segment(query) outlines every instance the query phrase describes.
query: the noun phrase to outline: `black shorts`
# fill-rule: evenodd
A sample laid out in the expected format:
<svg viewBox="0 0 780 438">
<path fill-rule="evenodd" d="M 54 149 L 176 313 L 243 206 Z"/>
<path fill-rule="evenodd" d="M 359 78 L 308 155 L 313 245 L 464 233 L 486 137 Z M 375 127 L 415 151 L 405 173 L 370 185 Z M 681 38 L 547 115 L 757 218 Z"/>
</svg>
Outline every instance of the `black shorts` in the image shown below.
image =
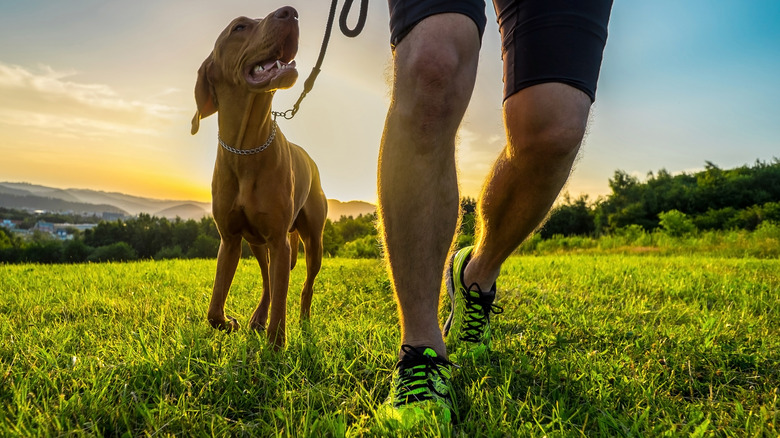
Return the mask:
<svg viewBox="0 0 780 438">
<path fill-rule="evenodd" d="M 502 39 L 502 58 L 504 62 L 504 98 L 533 85 L 551 82 L 563 83 L 582 90 L 594 101 L 603 52 L 607 37 L 607 27 L 613 0 L 493 0 Z M 432 15 L 450 12 L 461 13 L 473 19 L 477 26 L 481 39 L 486 24 L 484 0 L 388 0 L 390 11 L 391 45 L 396 46 L 418 22 Z"/>
</svg>

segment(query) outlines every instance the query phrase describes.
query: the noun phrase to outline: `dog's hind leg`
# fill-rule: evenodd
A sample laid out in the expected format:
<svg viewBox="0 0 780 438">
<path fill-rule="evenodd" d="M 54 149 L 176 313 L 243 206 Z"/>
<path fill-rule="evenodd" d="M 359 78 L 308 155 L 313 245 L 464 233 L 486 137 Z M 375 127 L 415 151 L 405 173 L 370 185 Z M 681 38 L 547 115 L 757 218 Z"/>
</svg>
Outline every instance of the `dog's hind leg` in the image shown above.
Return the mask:
<svg viewBox="0 0 780 438">
<path fill-rule="evenodd" d="M 270 260 L 269 267 L 269 273 L 271 296 L 271 302 L 267 332 L 268 339 L 276 350 L 280 350 L 284 346 L 286 338 L 286 310 L 287 296 L 290 274 L 290 256 L 291 252 L 288 238 L 285 234 L 268 241 L 269 255 Z"/>
<path fill-rule="evenodd" d="M 233 236 L 228 238 L 222 238 L 218 253 L 217 266 L 212 297 L 210 302 L 207 316 L 208 320 L 212 327 L 230 332 L 239 328 L 239 325 L 235 318 L 226 316 L 224 310 L 226 301 L 229 291 L 241 254 L 241 236 Z"/>
<path fill-rule="evenodd" d="M 293 230 L 289 235 L 289 240 L 291 252 L 291 261 L 290 270 L 293 270 L 295 267 L 297 262 L 299 242 L 300 238 L 297 230 Z"/>
<path fill-rule="evenodd" d="M 313 294 L 313 289 L 315 278 L 320 271 L 323 252 L 321 234 L 317 235 L 309 235 L 304 241 L 307 274 L 301 294 L 301 303 L 300 314 L 301 322 L 308 320 L 310 315 L 310 311 Z"/>
<path fill-rule="evenodd" d="M 269 276 L 268 272 L 269 268 L 269 255 L 268 248 L 264 245 L 256 245 L 250 244 L 250 248 L 255 256 L 260 266 L 262 279 L 262 293 L 260 301 L 250 320 L 250 328 L 259 331 L 263 331 L 267 322 L 268 312 L 271 297 Z"/>
<path fill-rule="evenodd" d="M 313 201 L 310 208 L 300 215 L 296 224 L 298 227 L 304 246 L 307 275 L 302 289 L 301 296 L 300 318 L 302 323 L 309 319 L 315 278 L 320 271 L 323 253 L 323 248 L 322 239 L 326 213 L 327 209 L 325 202 L 319 204 Z"/>
</svg>

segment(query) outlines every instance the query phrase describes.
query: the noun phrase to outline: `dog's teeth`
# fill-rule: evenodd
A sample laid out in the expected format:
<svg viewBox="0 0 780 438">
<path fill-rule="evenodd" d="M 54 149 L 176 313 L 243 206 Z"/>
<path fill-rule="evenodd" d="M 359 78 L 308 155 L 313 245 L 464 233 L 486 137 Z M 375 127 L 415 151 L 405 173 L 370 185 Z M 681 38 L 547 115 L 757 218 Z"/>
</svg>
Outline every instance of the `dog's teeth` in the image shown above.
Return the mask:
<svg viewBox="0 0 780 438">
<path fill-rule="evenodd" d="M 276 63 L 277 68 L 281 69 L 282 67 L 282 66 L 279 60 L 277 60 Z"/>
<path fill-rule="evenodd" d="M 264 71 L 263 67 L 259 65 L 256 65 L 254 68 L 254 73 L 258 73 Z"/>
</svg>

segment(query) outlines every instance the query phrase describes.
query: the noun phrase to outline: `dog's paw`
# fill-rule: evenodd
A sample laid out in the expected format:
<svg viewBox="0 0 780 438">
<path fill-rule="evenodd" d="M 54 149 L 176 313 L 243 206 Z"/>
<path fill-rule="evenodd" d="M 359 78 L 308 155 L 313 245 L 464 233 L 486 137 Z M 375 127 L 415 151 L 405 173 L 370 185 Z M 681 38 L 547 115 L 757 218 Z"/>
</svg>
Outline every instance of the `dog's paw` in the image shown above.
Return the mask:
<svg viewBox="0 0 780 438">
<path fill-rule="evenodd" d="M 222 321 L 217 321 L 210 319 L 209 321 L 212 327 L 216 329 L 230 333 L 237 330 L 241 327 L 238 322 L 234 317 L 226 316 L 226 320 Z"/>
</svg>

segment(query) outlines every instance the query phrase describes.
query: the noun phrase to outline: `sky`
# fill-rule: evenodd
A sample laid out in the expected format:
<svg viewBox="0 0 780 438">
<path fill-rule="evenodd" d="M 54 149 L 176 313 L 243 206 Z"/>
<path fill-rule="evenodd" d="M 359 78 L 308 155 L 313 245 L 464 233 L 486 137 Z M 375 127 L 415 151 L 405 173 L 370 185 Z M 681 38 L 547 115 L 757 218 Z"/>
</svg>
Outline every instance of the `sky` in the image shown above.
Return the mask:
<svg viewBox="0 0 780 438">
<path fill-rule="evenodd" d="M 297 98 L 318 54 L 330 3 L 325 0 L 206 1 L 202 0 L 135 0 L 131 2 L 87 0 L 1 0 L 0 5 L 0 181 L 27 182 L 63 188 L 87 188 L 164 199 L 210 201 L 210 182 L 217 149 L 216 115 L 203 120 L 198 135 L 190 135 L 190 122 L 195 110 L 193 91 L 198 67 L 211 51 L 218 33 L 236 16 L 261 17 L 286 4 L 298 9 L 301 39 L 296 60 L 301 78 L 293 89 L 276 92 L 274 109 L 288 109 Z M 589 128 L 574 171 L 564 191 L 575 197 L 586 193 L 592 199 L 609 193 L 608 180 L 618 168 L 644 180 L 649 171 L 692 172 L 703 168 L 707 160 L 724 169 L 780 157 L 780 3 L 776 0 L 615 0 L 596 100 L 591 112 Z M 392 63 L 386 1 L 372 0 L 365 30 L 358 38 L 345 38 L 336 27 L 316 86 L 304 101 L 296 118 L 278 123 L 288 139 L 304 147 L 319 165 L 325 194 L 332 199 L 376 202 L 376 166 L 381 134 L 390 96 Z M 483 41 L 475 92 L 458 136 L 457 158 L 462 196 L 477 196 L 483 180 L 505 141 L 501 111 L 502 77 L 499 37 L 492 4 L 487 5 L 488 24 Z"/>
</svg>

